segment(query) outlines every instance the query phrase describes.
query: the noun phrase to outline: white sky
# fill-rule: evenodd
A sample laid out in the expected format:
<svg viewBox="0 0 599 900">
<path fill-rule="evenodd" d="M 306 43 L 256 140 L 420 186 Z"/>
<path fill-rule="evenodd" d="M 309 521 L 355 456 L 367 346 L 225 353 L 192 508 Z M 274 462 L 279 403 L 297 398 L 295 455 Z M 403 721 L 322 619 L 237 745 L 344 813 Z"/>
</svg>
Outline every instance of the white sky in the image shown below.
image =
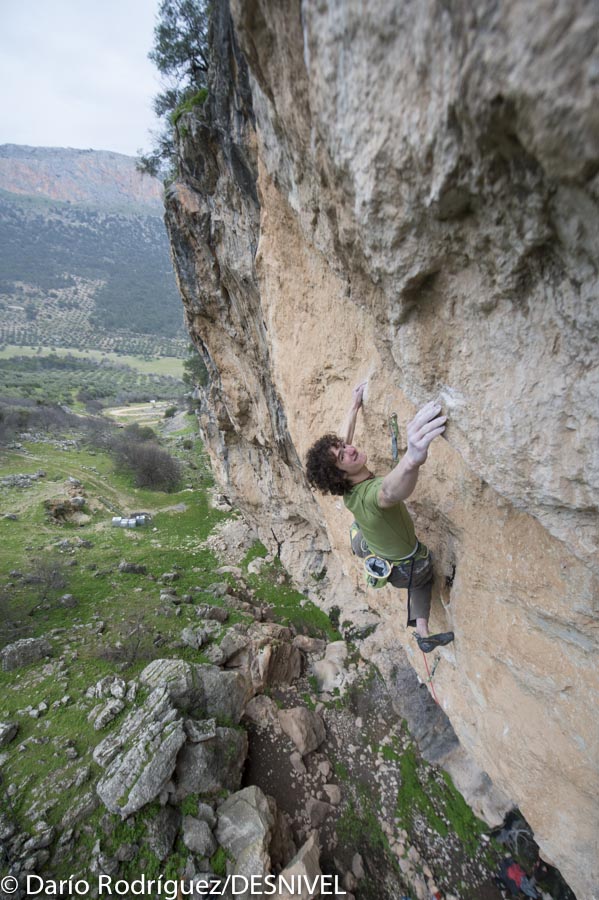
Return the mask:
<svg viewBox="0 0 599 900">
<path fill-rule="evenodd" d="M 7 143 L 115 151 L 134 156 L 140 148 L 146 151 L 151 147 L 151 131 L 160 127 L 151 109 L 151 101 L 160 88 L 159 76 L 147 55 L 152 46 L 158 0 L 0 0 L 0 144 Z"/>
</svg>

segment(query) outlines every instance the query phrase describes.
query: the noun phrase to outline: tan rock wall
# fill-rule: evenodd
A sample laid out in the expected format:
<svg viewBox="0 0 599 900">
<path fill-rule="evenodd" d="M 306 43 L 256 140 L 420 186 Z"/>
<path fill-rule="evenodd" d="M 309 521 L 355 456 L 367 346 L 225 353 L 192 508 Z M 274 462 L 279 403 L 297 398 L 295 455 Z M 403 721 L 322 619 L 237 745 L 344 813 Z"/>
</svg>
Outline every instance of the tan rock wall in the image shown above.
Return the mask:
<svg viewBox="0 0 599 900">
<path fill-rule="evenodd" d="M 455 645 L 444 649 L 435 679 L 437 694 L 462 743 L 498 787 L 514 800 L 532 825 L 545 854 L 562 866 L 565 844 L 578 855 L 585 841 L 587 860 L 596 859 L 597 812 L 598 716 L 588 703 L 599 692 L 599 671 L 595 663 L 597 624 L 592 612 L 597 586 L 592 572 L 531 516 L 516 509 L 476 475 L 453 446 L 451 425 L 446 439 L 436 442 L 410 503 L 419 535 L 434 551 L 438 577 L 431 623 L 434 630 L 456 630 Z M 369 452 L 369 464 L 378 475 L 390 469 L 389 418 L 394 411 L 404 424 L 415 412 L 396 382 L 396 370 L 385 363 L 376 350 L 373 317 L 347 300 L 345 286 L 314 247 L 306 243 L 285 201 L 263 175 L 261 182 L 261 236 L 256 264 L 276 386 L 287 413 L 291 437 L 302 456 L 316 437 L 339 424 L 349 400 L 349 386 L 368 376 L 368 398 L 354 440 Z M 424 661 L 405 627 L 405 593 L 390 588 L 368 594 L 367 602 L 381 615 L 387 636 L 390 631 L 425 681 Z M 338 498 L 319 499 L 331 545 L 358 591 L 362 591 L 360 569 L 348 551 L 349 515 Z M 341 615 L 350 617 L 356 600 L 347 596 Z M 370 641 L 375 660 L 378 639 L 376 635 Z M 444 582 L 456 568 L 451 590 Z M 573 828 L 574 840 L 563 833 Z"/>
<path fill-rule="evenodd" d="M 340 605 L 342 621 L 381 623 L 362 649 L 387 673 L 403 651 L 424 679 L 423 659 L 404 627 L 405 597 L 389 588 L 367 597 L 347 542 L 349 516 L 339 499 L 312 497 L 300 464 L 312 440 L 341 423 L 353 384 L 368 377 L 368 394 L 356 434 L 377 473 L 391 467 L 390 416 L 396 412 L 402 429 L 420 403 L 440 394 L 451 417 L 445 438 L 436 442 L 410 503 L 419 535 L 434 550 L 437 574 L 432 626 L 456 630 L 456 642 L 443 650 L 436 676 L 437 694 L 465 750 L 527 817 L 545 856 L 557 865 L 580 898 L 598 898 L 599 771 L 597 531 L 597 261 L 599 160 L 594 46 L 588 39 L 595 15 L 592 3 L 552 4 L 532 18 L 519 3 L 472 5 L 328 3 L 256 0 L 232 5 L 246 64 L 220 4 L 217 32 L 220 64 L 205 111 L 187 117 L 180 149 L 182 178 L 169 189 L 167 223 L 191 332 L 212 376 L 199 420 L 220 481 L 295 575 L 325 607 Z M 502 801 L 480 802 L 491 820 Z M 318 588 L 312 577 L 328 569 Z"/>
</svg>

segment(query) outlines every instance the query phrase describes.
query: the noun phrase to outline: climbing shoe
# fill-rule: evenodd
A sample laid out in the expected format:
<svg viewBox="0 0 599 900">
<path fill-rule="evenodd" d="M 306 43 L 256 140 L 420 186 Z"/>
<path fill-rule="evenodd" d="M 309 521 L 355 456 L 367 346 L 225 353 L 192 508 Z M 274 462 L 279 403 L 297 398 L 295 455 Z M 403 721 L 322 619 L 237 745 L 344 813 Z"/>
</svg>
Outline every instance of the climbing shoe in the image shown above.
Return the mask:
<svg viewBox="0 0 599 900">
<path fill-rule="evenodd" d="M 438 647 L 446 645 L 454 640 L 454 632 L 447 632 L 445 633 L 440 633 L 423 637 L 417 634 L 416 635 L 416 640 L 420 649 L 424 653 L 428 653 Z"/>
</svg>

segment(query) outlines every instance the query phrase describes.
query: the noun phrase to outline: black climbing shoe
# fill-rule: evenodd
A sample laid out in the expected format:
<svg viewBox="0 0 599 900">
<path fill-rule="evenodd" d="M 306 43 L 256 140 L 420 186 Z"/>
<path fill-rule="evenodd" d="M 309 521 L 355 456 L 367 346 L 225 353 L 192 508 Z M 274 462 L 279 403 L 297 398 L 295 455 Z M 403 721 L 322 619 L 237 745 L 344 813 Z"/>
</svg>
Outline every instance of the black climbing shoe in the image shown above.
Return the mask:
<svg viewBox="0 0 599 900">
<path fill-rule="evenodd" d="M 416 640 L 420 649 L 424 653 L 428 653 L 440 646 L 443 646 L 448 644 L 454 640 L 454 632 L 447 632 L 431 635 L 424 637 L 416 634 Z"/>
</svg>

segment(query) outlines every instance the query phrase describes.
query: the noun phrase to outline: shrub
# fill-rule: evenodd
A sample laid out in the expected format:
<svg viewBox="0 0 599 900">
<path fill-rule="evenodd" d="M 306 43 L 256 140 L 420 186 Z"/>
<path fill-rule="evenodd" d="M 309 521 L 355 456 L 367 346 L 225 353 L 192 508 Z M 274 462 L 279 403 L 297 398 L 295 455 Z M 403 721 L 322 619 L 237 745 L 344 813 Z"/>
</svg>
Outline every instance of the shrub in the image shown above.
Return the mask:
<svg viewBox="0 0 599 900">
<path fill-rule="evenodd" d="M 175 491 L 179 487 L 181 479 L 181 467 L 178 461 L 167 452 L 154 443 L 148 442 L 132 442 L 122 438 L 114 450 L 117 462 L 132 472 L 137 487 L 142 487 L 169 492 Z"/>
<path fill-rule="evenodd" d="M 170 406 L 165 410 L 164 414 L 164 418 L 170 418 L 174 417 L 177 412 L 177 407 L 175 406 Z"/>
<path fill-rule="evenodd" d="M 139 443 L 147 441 L 155 441 L 157 436 L 154 430 L 149 426 L 140 426 L 139 423 L 133 423 L 125 427 L 123 434 L 126 439 Z"/>
<path fill-rule="evenodd" d="M 39 599 L 50 598 L 52 594 L 62 590 L 67 586 L 66 569 L 64 562 L 59 558 L 55 556 L 43 556 L 36 559 L 32 564 L 29 572 L 25 578 L 25 583 L 36 586 L 36 593 Z"/>
</svg>

